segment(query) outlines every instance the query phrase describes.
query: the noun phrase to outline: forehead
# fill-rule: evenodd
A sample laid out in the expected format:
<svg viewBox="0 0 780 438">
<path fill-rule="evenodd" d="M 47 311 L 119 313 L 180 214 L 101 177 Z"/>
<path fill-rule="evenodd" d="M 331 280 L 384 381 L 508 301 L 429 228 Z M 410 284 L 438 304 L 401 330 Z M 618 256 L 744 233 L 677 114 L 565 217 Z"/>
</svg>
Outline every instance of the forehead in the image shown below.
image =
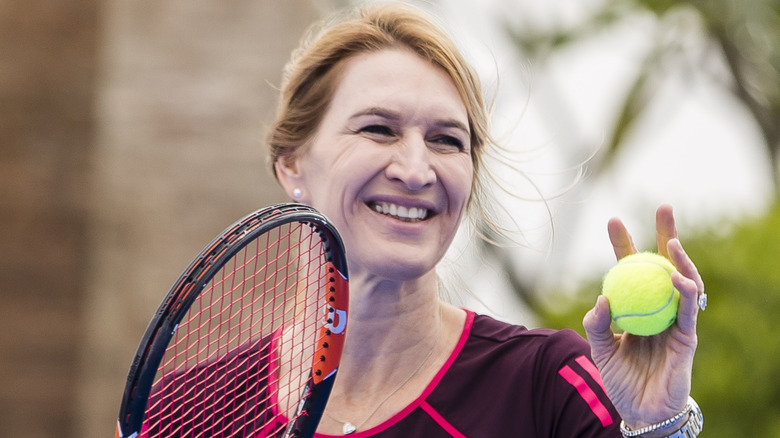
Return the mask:
<svg viewBox="0 0 780 438">
<path fill-rule="evenodd" d="M 429 110 L 437 112 L 442 118 L 456 118 L 466 123 L 468 117 L 466 109 L 454 81 L 445 70 L 407 49 L 386 49 L 381 51 L 358 54 L 345 61 L 333 96 L 331 109 L 340 110 L 352 110 L 362 107 L 383 107 L 407 111 L 412 107 L 418 110 Z"/>
</svg>

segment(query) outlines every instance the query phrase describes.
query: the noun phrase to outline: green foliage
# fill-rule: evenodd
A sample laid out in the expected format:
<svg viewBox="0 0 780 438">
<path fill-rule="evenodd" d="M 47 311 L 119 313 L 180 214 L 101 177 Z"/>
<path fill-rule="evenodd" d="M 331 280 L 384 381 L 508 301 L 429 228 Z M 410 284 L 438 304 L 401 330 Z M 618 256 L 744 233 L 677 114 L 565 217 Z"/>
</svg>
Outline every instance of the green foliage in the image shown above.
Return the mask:
<svg viewBox="0 0 780 438">
<path fill-rule="evenodd" d="M 737 226 L 732 234 L 726 237 L 705 236 L 691 241 L 687 246 L 705 280 L 712 307 L 700 317 L 700 348 L 697 355 L 693 389 L 710 410 L 711 428 L 707 436 L 780 436 L 780 337 L 777 330 L 780 307 L 780 270 L 777 265 L 780 258 L 780 203 L 763 219 Z"/>
<path fill-rule="evenodd" d="M 698 236 L 683 236 L 685 249 L 695 262 L 705 282 L 709 298 L 709 308 L 699 316 L 699 344 L 694 367 L 693 393 L 705 413 L 705 433 L 707 437 L 780 437 L 780 323 L 780 264 L 780 203 L 777 203 L 765 216 L 734 225 L 727 233 L 708 232 Z M 566 327 L 578 328 L 582 334 L 581 321 L 583 314 L 595 301 L 601 279 L 595 279 L 575 294 L 574 305 L 561 314 L 548 310 L 540 314 L 541 325 L 559 328 Z"/>
</svg>

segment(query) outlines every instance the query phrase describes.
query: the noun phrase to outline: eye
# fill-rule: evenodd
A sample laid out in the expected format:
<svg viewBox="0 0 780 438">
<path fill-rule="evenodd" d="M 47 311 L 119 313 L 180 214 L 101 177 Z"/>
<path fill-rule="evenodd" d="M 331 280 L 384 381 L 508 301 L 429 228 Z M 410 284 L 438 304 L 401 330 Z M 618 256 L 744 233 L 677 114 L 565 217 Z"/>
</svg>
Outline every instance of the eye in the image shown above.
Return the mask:
<svg viewBox="0 0 780 438">
<path fill-rule="evenodd" d="M 460 152 L 465 150 L 464 142 L 457 137 L 449 135 L 441 135 L 433 137 L 429 141 L 434 144 L 438 146 L 437 150 L 446 151 L 456 151 Z"/>
<path fill-rule="evenodd" d="M 373 125 L 368 125 L 361 128 L 356 132 L 360 133 L 364 133 L 376 135 L 381 136 L 394 136 L 395 134 L 392 129 L 384 125 L 375 124 Z"/>
</svg>

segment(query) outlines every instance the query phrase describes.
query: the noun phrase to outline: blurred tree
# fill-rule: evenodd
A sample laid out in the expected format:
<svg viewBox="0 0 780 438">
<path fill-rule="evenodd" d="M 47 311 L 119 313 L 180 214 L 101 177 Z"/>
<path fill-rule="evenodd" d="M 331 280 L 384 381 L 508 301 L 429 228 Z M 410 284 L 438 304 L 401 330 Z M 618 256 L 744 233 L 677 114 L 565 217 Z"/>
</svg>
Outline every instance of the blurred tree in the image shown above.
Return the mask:
<svg viewBox="0 0 780 438">
<path fill-rule="evenodd" d="M 780 147 L 780 0 L 606 0 L 589 19 L 566 28 L 538 30 L 532 24 L 524 22 L 522 26 L 506 22 L 505 26 L 511 38 L 524 55 L 537 62 L 542 62 L 553 52 L 641 14 L 653 14 L 659 27 L 654 49 L 649 51 L 637 76 L 628 91 L 602 153 L 591 163 L 595 173 L 606 171 L 624 144 L 626 135 L 642 115 L 670 68 L 694 69 L 711 77 L 713 81 L 731 92 L 748 110 L 760 128 L 768 155 L 771 159 L 776 197 L 780 191 L 780 170 L 778 166 Z M 704 34 L 709 41 L 709 53 L 687 50 L 685 35 Z M 730 76 L 724 78 L 719 64 L 706 61 L 712 57 L 722 58 Z"/>
</svg>

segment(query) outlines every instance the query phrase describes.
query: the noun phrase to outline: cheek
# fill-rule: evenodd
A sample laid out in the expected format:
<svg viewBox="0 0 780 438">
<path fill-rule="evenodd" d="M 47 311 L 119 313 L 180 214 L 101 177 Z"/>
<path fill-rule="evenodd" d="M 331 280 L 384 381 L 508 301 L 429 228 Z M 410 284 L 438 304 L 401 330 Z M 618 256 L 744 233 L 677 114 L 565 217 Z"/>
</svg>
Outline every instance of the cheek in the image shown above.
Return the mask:
<svg viewBox="0 0 780 438">
<path fill-rule="evenodd" d="M 471 160 L 467 158 L 459 166 L 450 166 L 448 170 L 443 174 L 445 178 L 444 184 L 450 197 L 450 201 L 454 204 L 453 207 L 464 210 L 471 196 L 474 179 L 474 172 Z"/>
<path fill-rule="evenodd" d="M 324 214 L 335 223 L 340 230 L 346 226 L 344 222 L 347 214 L 345 210 L 348 206 L 345 200 L 354 199 L 357 185 L 356 181 L 360 181 L 357 176 L 357 172 L 344 170 L 342 162 L 333 160 L 334 156 L 319 156 L 311 154 L 304 170 L 304 198 L 302 202 L 315 208 Z"/>
</svg>

